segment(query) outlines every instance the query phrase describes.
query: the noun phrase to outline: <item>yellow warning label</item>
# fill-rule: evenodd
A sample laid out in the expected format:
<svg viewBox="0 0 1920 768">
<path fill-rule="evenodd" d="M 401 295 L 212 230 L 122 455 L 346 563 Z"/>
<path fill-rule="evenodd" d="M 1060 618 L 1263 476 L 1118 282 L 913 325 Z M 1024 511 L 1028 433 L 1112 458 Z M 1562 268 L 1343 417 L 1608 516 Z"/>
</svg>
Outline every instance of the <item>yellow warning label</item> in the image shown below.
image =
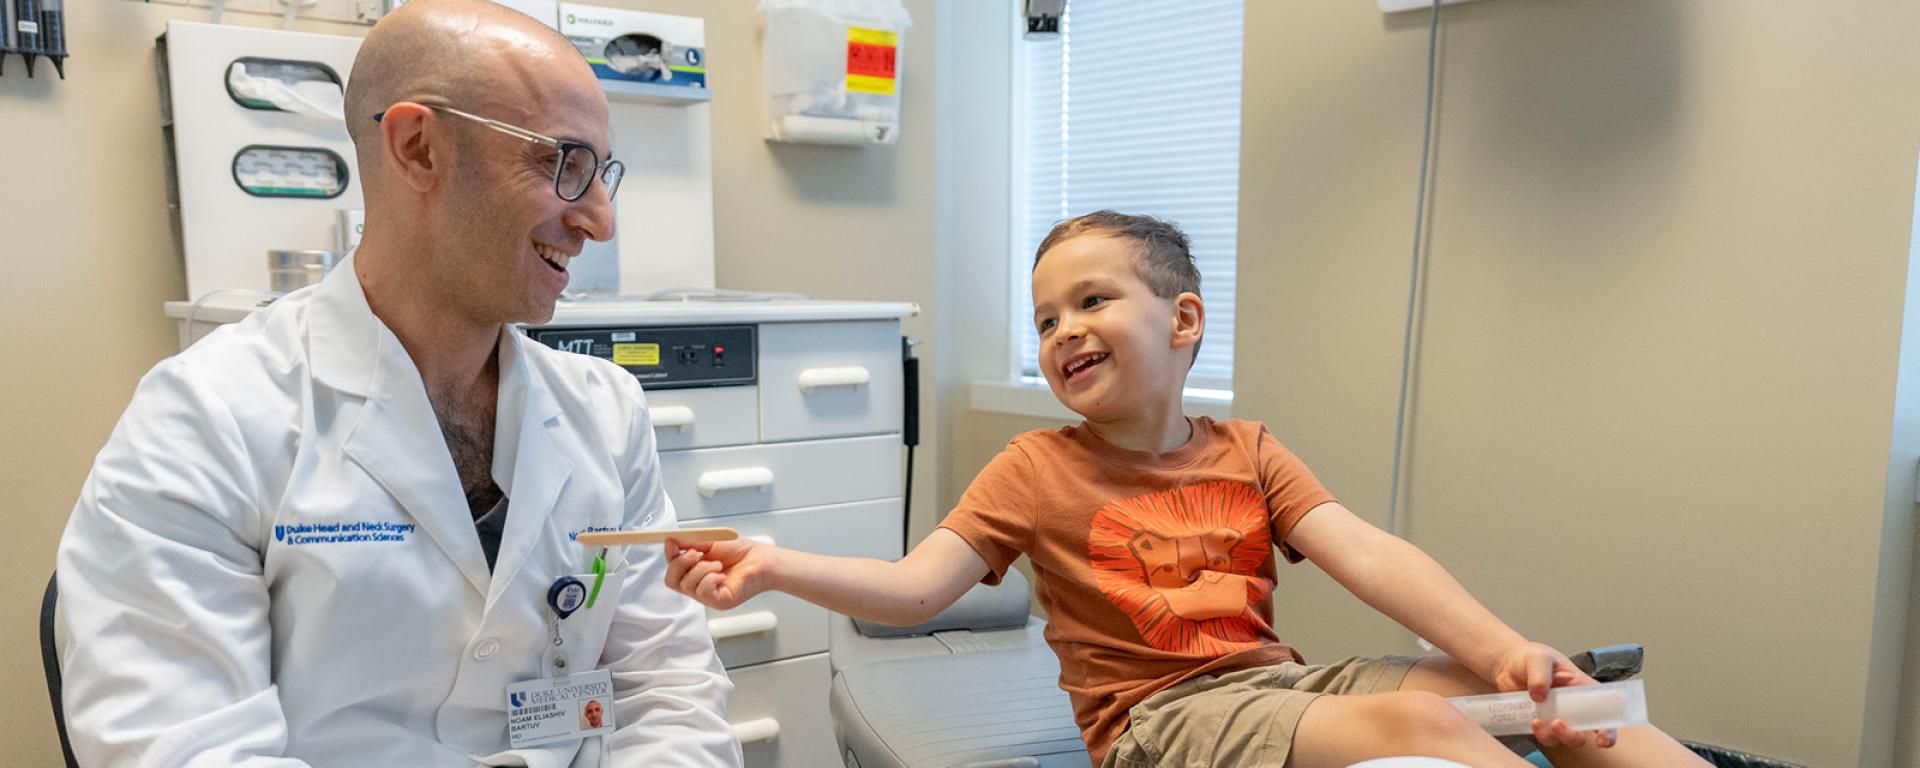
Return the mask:
<svg viewBox="0 0 1920 768">
<path fill-rule="evenodd" d="M 849 26 L 848 31 L 848 39 L 850 43 L 858 43 L 889 47 L 897 47 L 898 41 L 898 33 L 891 31 Z"/>
<path fill-rule="evenodd" d="M 660 361 L 660 345 L 656 343 L 621 343 L 613 345 L 613 363 L 624 366 L 657 366 Z"/>
<path fill-rule="evenodd" d="M 850 74 L 847 78 L 847 90 L 854 92 L 859 92 L 883 95 L 894 95 L 896 79 Z"/>
</svg>

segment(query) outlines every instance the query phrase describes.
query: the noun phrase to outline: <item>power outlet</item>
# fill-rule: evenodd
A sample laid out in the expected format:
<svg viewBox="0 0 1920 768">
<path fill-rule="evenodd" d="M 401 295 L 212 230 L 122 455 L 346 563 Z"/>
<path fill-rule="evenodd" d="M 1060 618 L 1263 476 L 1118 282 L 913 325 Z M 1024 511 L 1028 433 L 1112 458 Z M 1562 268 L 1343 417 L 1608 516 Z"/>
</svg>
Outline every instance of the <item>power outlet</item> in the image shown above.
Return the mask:
<svg viewBox="0 0 1920 768">
<path fill-rule="evenodd" d="M 1379 9 L 1384 13 L 1391 13 L 1429 9 L 1433 4 L 1432 0 L 1378 0 Z M 1453 5 L 1472 1 L 1474 0 L 1442 0 L 1441 5 Z"/>
</svg>

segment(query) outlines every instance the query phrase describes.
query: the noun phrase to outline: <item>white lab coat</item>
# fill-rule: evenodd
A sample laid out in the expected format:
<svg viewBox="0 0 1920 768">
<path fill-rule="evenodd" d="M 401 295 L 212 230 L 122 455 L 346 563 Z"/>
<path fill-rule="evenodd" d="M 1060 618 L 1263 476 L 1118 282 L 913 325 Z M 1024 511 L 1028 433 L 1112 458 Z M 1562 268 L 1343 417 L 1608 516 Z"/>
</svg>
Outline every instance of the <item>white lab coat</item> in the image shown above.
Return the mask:
<svg viewBox="0 0 1920 768">
<path fill-rule="evenodd" d="M 591 584 L 590 554 L 570 538 L 582 530 L 671 527 L 676 516 L 662 489 L 654 440 L 640 388 L 632 376 L 608 362 L 549 349 L 510 329 L 503 329 L 493 477 L 511 501 L 496 567 L 490 576 L 468 506 L 418 371 L 396 337 L 370 310 L 349 258 L 319 286 L 295 293 L 159 364 L 144 378 L 87 479 L 57 554 L 61 609 L 72 637 L 64 655 L 66 713 L 75 752 L 89 768 L 113 766 L 531 766 L 730 766 L 742 759 L 722 712 L 730 687 L 697 604 L 663 585 L 664 557 L 657 546 L 614 551 L 599 600 L 561 624 L 571 671 L 612 670 L 617 730 L 607 737 L 510 750 L 504 714 L 507 685 L 543 675 L 548 587 L 569 573 Z"/>
</svg>

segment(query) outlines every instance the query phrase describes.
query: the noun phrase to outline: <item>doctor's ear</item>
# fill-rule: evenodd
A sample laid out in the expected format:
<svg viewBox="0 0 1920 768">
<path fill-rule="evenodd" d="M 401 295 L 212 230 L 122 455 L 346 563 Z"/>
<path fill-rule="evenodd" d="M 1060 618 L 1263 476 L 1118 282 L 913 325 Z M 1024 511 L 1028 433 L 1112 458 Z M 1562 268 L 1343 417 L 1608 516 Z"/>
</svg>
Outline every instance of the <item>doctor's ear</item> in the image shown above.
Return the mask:
<svg viewBox="0 0 1920 768">
<path fill-rule="evenodd" d="M 447 144 L 440 139 L 443 134 L 435 130 L 436 116 L 428 107 L 410 102 L 398 102 L 376 118 L 380 124 L 380 139 L 381 171 L 418 192 L 426 192 L 435 186 L 447 160 Z"/>
<path fill-rule="evenodd" d="M 1205 319 L 1204 303 L 1200 296 L 1191 292 L 1183 292 L 1173 299 L 1175 313 L 1172 319 L 1172 331 L 1171 346 L 1177 350 L 1197 345 L 1204 333 Z"/>
</svg>

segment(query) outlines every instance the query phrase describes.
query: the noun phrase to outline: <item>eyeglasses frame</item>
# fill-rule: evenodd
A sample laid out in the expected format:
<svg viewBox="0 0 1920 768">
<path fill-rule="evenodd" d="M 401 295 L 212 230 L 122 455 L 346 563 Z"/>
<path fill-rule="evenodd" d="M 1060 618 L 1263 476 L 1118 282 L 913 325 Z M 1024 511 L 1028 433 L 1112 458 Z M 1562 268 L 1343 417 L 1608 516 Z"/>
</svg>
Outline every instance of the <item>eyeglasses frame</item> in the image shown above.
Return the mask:
<svg viewBox="0 0 1920 768">
<path fill-rule="evenodd" d="M 474 121 L 499 132 L 533 143 L 549 147 L 556 151 L 553 186 L 556 196 L 567 202 L 576 202 L 590 190 L 595 179 L 608 186 L 608 200 L 612 200 L 624 175 L 624 163 L 612 158 L 602 161 L 592 147 L 581 142 L 553 138 L 521 127 L 473 114 L 447 106 L 430 104 L 418 104 L 429 109 L 451 114 Z M 561 191 L 561 177 L 565 170 L 567 154 L 573 151 L 586 151 L 596 166 L 586 185 L 570 198 Z M 609 170 L 618 168 L 618 175 L 610 186 L 605 178 Z M 385 110 L 372 116 L 375 122 L 380 122 L 386 114 Z"/>
</svg>

